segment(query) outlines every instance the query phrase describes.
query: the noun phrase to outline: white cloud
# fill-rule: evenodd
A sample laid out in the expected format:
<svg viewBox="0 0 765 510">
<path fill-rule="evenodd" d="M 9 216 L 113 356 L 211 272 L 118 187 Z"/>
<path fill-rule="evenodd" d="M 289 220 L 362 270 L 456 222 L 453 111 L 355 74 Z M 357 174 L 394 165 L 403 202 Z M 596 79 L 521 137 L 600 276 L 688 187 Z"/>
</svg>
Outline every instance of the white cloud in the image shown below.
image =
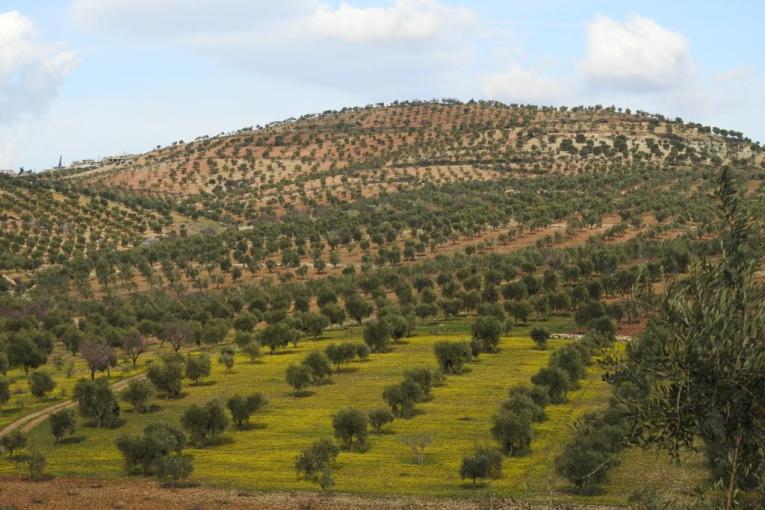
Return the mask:
<svg viewBox="0 0 765 510">
<path fill-rule="evenodd" d="M 477 16 L 467 7 L 448 6 L 436 0 L 380 0 L 377 6 L 359 7 L 351 3 L 342 3 L 335 7 L 321 0 L 196 0 L 192 9 L 185 0 L 74 0 L 69 11 L 70 19 L 80 28 L 103 33 L 124 35 L 133 44 L 155 44 L 161 42 L 184 51 L 190 51 L 245 71 L 350 91 L 376 94 L 381 98 L 422 93 L 426 98 L 444 92 L 444 76 L 471 62 L 473 41 L 470 37 L 478 24 Z"/>
<path fill-rule="evenodd" d="M 380 41 L 403 40 L 447 39 L 455 33 L 471 28 L 476 25 L 477 19 L 473 11 L 464 7 L 451 7 L 445 6 L 434 0 L 396 0 L 390 7 L 377 7 L 359 8 L 343 2 L 336 10 L 326 5 L 319 5 L 307 20 L 308 29 L 314 34 L 351 43 L 364 43 Z"/>
<path fill-rule="evenodd" d="M 560 83 L 556 80 L 522 68 L 513 64 L 507 71 L 481 76 L 482 93 L 488 98 L 516 103 L 543 104 L 564 104 L 568 94 Z"/>
<path fill-rule="evenodd" d="M 0 124 L 10 125 L 20 120 L 40 115 L 45 113 L 67 75 L 73 70 L 77 63 L 76 52 L 66 50 L 59 45 L 41 41 L 33 22 L 16 11 L 0 12 Z M 8 155 L 8 148 L 4 147 L 2 151 Z"/>
<path fill-rule="evenodd" d="M 600 16 L 587 25 L 587 57 L 580 65 L 580 69 L 588 83 L 595 87 L 633 92 L 651 92 L 672 89 L 683 85 L 692 79 L 693 69 L 688 43 L 682 35 L 664 28 L 652 20 L 639 16 L 632 16 L 622 23 L 606 17 Z"/>
</svg>

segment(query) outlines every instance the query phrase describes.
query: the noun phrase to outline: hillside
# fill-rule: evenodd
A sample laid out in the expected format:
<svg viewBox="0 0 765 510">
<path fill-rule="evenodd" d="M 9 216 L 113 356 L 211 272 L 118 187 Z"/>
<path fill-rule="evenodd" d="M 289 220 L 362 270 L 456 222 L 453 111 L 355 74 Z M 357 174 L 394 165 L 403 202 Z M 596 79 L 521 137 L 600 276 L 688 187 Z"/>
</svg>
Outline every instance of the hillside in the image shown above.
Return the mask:
<svg viewBox="0 0 765 510">
<path fill-rule="evenodd" d="M 42 454 L 50 474 L 118 487 L 141 475 L 218 489 L 285 491 L 328 489 L 356 495 L 429 497 L 483 504 L 485 497 L 534 503 L 626 505 L 628 497 L 649 497 L 652 490 L 693 506 L 698 493 L 714 502 L 720 490 L 708 483 L 703 452 L 683 452 L 684 465 L 674 466 L 665 452 L 637 448 L 635 422 L 625 405 L 643 399 L 649 390 L 625 382 L 627 362 L 652 368 L 652 352 L 634 346 L 665 334 L 651 325 L 661 314 L 663 294 L 693 277 L 700 261 L 722 261 L 720 198 L 740 196 L 754 233 L 765 215 L 765 152 L 740 133 L 611 108 L 549 108 L 445 101 L 345 109 L 172 145 L 117 162 L 0 179 L 0 430 L 11 461 L 0 461 L 0 477 L 10 477 Z M 296 476 L 296 459 L 320 440 L 319 448 L 339 448 L 337 461 L 321 460 L 321 470 Z M 72 425 L 53 437 L 56 419 Z M 493 467 L 469 479 L 490 458 Z M 583 453 L 570 450 L 581 443 L 590 448 Z"/>
</svg>

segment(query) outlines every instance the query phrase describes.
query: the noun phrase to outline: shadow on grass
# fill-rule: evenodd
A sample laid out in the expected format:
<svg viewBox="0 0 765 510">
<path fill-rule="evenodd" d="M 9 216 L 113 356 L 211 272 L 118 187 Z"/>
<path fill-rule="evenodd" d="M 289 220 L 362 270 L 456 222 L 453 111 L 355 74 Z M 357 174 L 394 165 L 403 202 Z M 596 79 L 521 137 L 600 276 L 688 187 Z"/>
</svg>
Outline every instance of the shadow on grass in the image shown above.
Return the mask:
<svg viewBox="0 0 765 510">
<path fill-rule="evenodd" d="M 244 431 L 259 430 L 263 430 L 268 428 L 267 424 L 261 422 L 251 423 L 243 423 L 241 427 L 236 430 Z"/>
<path fill-rule="evenodd" d="M 57 445 L 65 445 L 78 444 L 83 442 L 87 438 L 84 436 L 71 436 L 62 439 L 58 441 Z"/>
<path fill-rule="evenodd" d="M 303 390 L 299 391 L 295 391 L 288 394 L 296 398 L 305 398 L 313 395 L 317 392 L 309 390 L 308 390 Z"/>
<path fill-rule="evenodd" d="M 203 387 L 215 385 L 218 382 L 215 380 L 202 380 L 204 381 L 199 381 L 191 384 L 192 387 Z M 227 372 L 230 373 L 232 372 Z"/>
</svg>

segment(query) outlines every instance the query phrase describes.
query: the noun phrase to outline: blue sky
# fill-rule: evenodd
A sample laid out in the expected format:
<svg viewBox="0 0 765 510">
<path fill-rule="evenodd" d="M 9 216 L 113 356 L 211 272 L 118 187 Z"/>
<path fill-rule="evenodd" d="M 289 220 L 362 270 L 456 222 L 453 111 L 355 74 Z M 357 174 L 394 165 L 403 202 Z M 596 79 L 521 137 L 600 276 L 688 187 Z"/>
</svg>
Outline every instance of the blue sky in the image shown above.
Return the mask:
<svg viewBox="0 0 765 510">
<path fill-rule="evenodd" d="M 507 102 L 560 105 L 605 104 L 641 109 L 737 130 L 756 140 L 765 140 L 765 86 L 763 18 L 765 3 L 754 1 L 703 2 L 682 1 L 642 2 L 548 0 L 526 1 L 392 0 L 69 0 L 0 0 L 0 168 L 42 168 L 54 164 L 62 153 L 65 161 L 147 150 L 155 146 L 328 109 L 400 99 L 445 97 L 498 99 Z"/>
</svg>

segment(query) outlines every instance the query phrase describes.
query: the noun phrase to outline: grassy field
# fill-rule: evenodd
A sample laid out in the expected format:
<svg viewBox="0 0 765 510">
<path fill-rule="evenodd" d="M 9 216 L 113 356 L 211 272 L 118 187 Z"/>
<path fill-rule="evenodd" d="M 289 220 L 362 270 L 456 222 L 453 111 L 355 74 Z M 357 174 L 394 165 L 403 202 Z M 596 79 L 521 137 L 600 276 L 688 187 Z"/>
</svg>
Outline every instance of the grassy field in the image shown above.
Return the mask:
<svg viewBox="0 0 765 510">
<path fill-rule="evenodd" d="M 20 418 L 38 410 L 69 399 L 72 393 L 73 388 L 79 378 L 90 378 L 90 373 L 86 363 L 81 356 L 73 356 L 64 350 L 58 345 L 51 356 L 51 361 L 37 370 L 48 372 L 57 384 L 47 398 L 38 399 L 31 395 L 29 388 L 28 376 L 21 367 L 9 370 L 7 377 L 10 383 L 11 399 L 0 411 L 0 429 Z M 146 361 L 155 358 L 155 353 L 147 352 L 139 358 L 138 368 L 134 369 L 131 362 L 125 359 L 121 359 L 116 367 L 111 368 L 108 377 L 112 383 L 143 372 Z"/>
<path fill-rule="evenodd" d="M 295 398 L 284 381 L 285 367 L 300 360 L 312 350 L 323 349 L 330 341 L 359 340 L 359 328 L 329 331 L 320 341 L 303 341 L 299 346 L 253 363 L 239 355 L 231 373 L 216 363 L 210 385 L 184 386 L 185 398 L 158 402 L 160 410 L 141 416 L 124 409 L 125 424 L 115 430 L 80 428 L 66 444 L 55 446 L 47 422 L 30 433 L 30 444 L 41 448 L 47 457 L 51 474 L 113 478 L 122 476 L 122 459 L 113 442 L 119 434 L 138 432 L 157 419 L 175 423 L 188 405 L 238 393 L 263 392 L 270 402 L 265 409 L 253 417 L 251 430 L 228 430 L 219 446 L 188 450 L 194 457 L 194 480 L 202 483 L 256 490 L 313 490 L 315 486 L 296 479 L 293 464 L 296 453 L 320 437 L 332 437 L 331 417 L 339 408 L 350 405 L 367 411 L 384 405 L 381 396 L 384 387 L 399 381 L 405 368 L 436 366 L 431 346 L 440 339 L 467 339 L 469 335 L 466 322 L 457 321 L 419 328 L 418 333 L 386 354 L 372 355 L 368 361 L 355 362 L 334 376 L 331 384 L 311 388 L 310 396 Z M 477 443 L 493 443 L 489 430 L 492 417 L 512 384 L 527 383 L 562 340 L 553 340 L 547 351 L 536 350 L 527 335 L 528 328 L 518 328 L 502 340 L 500 353 L 481 356 L 464 375 L 448 377 L 445 385 L 434 389 L 432 401 L 417 405 L 421 413 L 411 419 L 394 421 L 385 434 L 370 436 L 370 449 L 364 453 L 341 452 L 335 476 L 337 491 L 370 494 L 405 494 L 435 496 L 473 496 L 479 491 L 538 498 L 571 499 L 565 482 L 554 475 L 553 461 L 568 436 L 570 424 L 581 414 L 604 405 L 609 389 L 593 366 L 578 391 L 570 393 L 569 403 L 548 407 L 549 420 L 535 426 L 535 435 L 530 455 L 505 459 L 503 477 L 476 491 L 458 478 L 460 459 Z M 633 450 L 626 454 L 631 458 L 617 469 L 603 494 L 582 500 L 601 503 L 623 503 L 628 494 L 623 487 L 663 486 L 676 469 L 654 454 Z M 412 432 L 430 432 L 435 436 L 424 465 L 419 465 L 400 438 Z M 545 325 L 553 331 L 571 329 L 567 319 L 555 319 Z M 16 473 L 11 462 L 0 462 L 0 474 Z M 645 468 L 661 469 L 661 476 L 647 477 Z"/>
</svg>

